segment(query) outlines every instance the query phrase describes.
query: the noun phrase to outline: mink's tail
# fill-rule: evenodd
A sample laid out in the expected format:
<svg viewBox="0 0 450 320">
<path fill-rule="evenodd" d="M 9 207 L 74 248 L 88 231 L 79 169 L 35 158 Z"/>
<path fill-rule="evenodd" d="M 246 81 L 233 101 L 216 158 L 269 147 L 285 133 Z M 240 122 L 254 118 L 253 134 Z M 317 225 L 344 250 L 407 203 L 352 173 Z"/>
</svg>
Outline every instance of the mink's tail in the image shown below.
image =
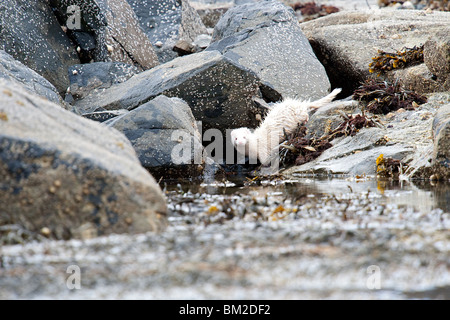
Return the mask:
<svg viewBox="0 0 450 320">
<path fill-rule="evenodd" d="M 335 89 L 328 95 L 318 100 L 311 102 L 309 106 L 309 109 L 317 109 L 330 103 L 342 90 L 341 88 L 336 88 L 338 89 Z"/>
</svg>

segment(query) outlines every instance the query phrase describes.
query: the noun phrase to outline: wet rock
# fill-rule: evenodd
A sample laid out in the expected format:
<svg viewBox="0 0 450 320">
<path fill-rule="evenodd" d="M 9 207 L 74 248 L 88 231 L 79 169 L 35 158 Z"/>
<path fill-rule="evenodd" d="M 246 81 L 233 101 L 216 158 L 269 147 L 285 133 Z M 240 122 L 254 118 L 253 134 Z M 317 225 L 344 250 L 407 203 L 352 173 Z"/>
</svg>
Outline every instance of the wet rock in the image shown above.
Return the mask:
<svg viewBox="0 0 450 320">
<path fill-rule="evenodd" d="M 169 97 L 179 97 L 188 103 L 196 120 L 203 122 L 203 130 L 217 128 L 222 130 L 244 126 L 253 127 L 257 126 L 256 115 L 258 111 L 253 103 L 252 97 L 259 95 L 259 79 L 252 73 L 231 61 L 216 51 L 206 51 L 178 58 L 169 62 L 134 76 L 124 83 L 114 85 L 102 92 L 93 92 L 85 98 L 75 102 L 75 106 L 83 113 L 93 112 L 98 109 L 103 110 L 125 109 L 132 110 L 149 101 L 159 95 L 163 94 Z"/>
<path fill-rule="evenodd" d="M 68 31 L 68 35 L 75 31 L 75 35 L 71 38 L 75 41 L 80 41 L 79 46 L 85 50 L 91 47 L 90 41 L 84 38 L 80 40 L 80 32 L 84 32 L 84 37 L 94 36 L 96 45 L 95 49 L 91 53 L 94 61 L 99 62 L 112 61 L 125 63 L 134 65 L 144 70 L 149 69 L 159 64 L 159 62 L 151 43 L 140 27 L 136 15 L 126 0 L 90 0 L 86 1 L 76 0 L 52 0 L 52 5 L 61 22 Z M 75 7 L 73 15 L 69 10 Z M 75 16 L 75 23 L 72 22 Z"/>
<path fill-rule="evenodd" d="M 331 87 L 324 68 L 317 59 L 307 39 L 302 32 L 292 9 L 277 1 L 264 1 L 255 3 L 250 3 L 234 7 L 226 12 L 214 29 L 212 43 L 207 50 L 218 50 L 226 57 L 238 64 L 255 72 L 266 86 L 277 92 L 283 97 L 295 97 L 305 99 L 317 99 L 326 95 Z"/>
<path fill-rule="evenodd" d="M 117 62 L 97 62 L 94 63 L 71 66 L 68 71 L 69 73 L 70 87 L 70 93 L 74 99 L 79 99 L 85 97 L 92 91 L 96 89 L 99 90 L 108 88 L 115 84 L 124 82 L 140 71 L 137 67 L 123 63 Z"/>
<path fill-rule="evenodd" d="M 423 11 L 411 10 L 381 10 L 373 11 L 367 10 L 355 12 L 340 12 L 312 21 L 301 24 L 301 28 L 310 41 L 315 53 L 326 69 L 333 87 L 344 87 L 343 94 L 350 95 L 359 84 L 371 76 L 369 72 L 369 65 L 377 54 L 379 50 L 390 52 L 394 50 L 400 50 L 406 47 L 411 48 L 426 43 L 429 38 L 448 28 L 449 12 L 433 12 L 429 14 Z M 395 72 L 391 71 L 387 75 L 391 80 L 395 80 Z"/>
<path fill-rule="evenodd" d="M 169 98 L 165 96 L 159 96 L 154 99 L 125 114 L 107 122 L 107 124 L 125 134 L 134 147 L 143 166 L 159 176 L 172 176 L 176 172 L 185 176 L 198 176 L 204 163 L 203 156 L 202 138 L 190 108 L 185 102 L 178 98 Z"/>
<path fill-rule="evenodd" d="M 434 169 L 437 180 L 442 179 L 450 179 L 450 104 L 447 104 L 440 107 L 433 121 L 433 135 L 434 141 L 433 158 L 432 162 Z"/>
<path fill-rule="evenodd" d="M 40 232 L 45 228 L 47 235 L 53 238 L 64 239 L 73 237 L 78 238 L 114 233 L 134 233 L 161 230 L 166 224 L 166 207 L 165 200 L 160 188 L 152 177 L 141 165 L 129 141 L 120 133 L 95 122 L 77 116 L 48 101 L 31 94 L 18 85 L 2 80 L 0 84 L 0 152 L 0 201 L 2 205 L 0 216 L 0 225 L 16 224 L 31 232 Z"/>
<path fill-rule="evenodd" d="M 62 99 L 57 90 L 51 83 L 36 72 L 22 64 L 4 51 L 0 49 L 0 77 L 11 82 L 17 82 L 19 83 L 30 91 L 40 96 L 47 98 L 48 100 L 58 104 L 62 104 Z"/>
<path fill-rule="evenodd" d="M 3 0 L 0 9 L 0 49 L 4 50 L 16 59 L 42 76 L 55 86 L 60 94 L 63 95 L 69 85 L 67 73 L 67 68 L 71 65 L 80 63 L 75 49 L 67 36 L 62 30 L 50 7 L 46 1 L 42 0 L 33 1 L 15 0 Z"/>
<path fill-rule="evenodd" d="M 153 0 L 149 1 L 133 0 L 127 0 L 130 5 L 136 13 L 141 27 L 155 47 L 159 60 L 163 63 L 171 60 L 179 55 L 172 50 L 178 41 L 184 41 L 190 44 L 194 41 L 197 36 L 201 34 L 207 34 L 207 31 L 196 11 L 192 8 L 187 0 Z"/>
<path fill-rule="evenodd" d="M 449 102 L 449 94 L 436 93 L 429 98 L 428 103 L 421 105 L 414 110 L 408 111 L 402 109 L 384 116 L 370 117 L 379 125 L 374 128 L 363 128 L 354 136 L 343 137 L 335 139 L 330 143 L 334 145 L 315 160 L 300 166 L 290 168 L 283 173 L 288 176 L 300 174 L 315 174 L 376 175 L 376 159 L 382 154 L 387 158 L 392 158 L 407 164 L 411 167 L 402 173 L 407 177 L 417 177 L 416 172 L 430 166 L 432 158 L 433 142 L 431 138 L 433 117 L 442 105 Z M 320 109 L 317 113 L 311 117 L 310 121 L 307 125 L 311 135 L 319 137 L 324 128 L 328 126 L 329 119 L 319 113 Z M 333 113 L 334 107 L 330 106 L 328 110 L 322 110 L 324 114 Z M 330 121 L 338 121 L 335 114 Z M 360 112 L 357 108 L 353 112 Z M 340 108 L 336 106 L 337 111 Z"/>
</svg>

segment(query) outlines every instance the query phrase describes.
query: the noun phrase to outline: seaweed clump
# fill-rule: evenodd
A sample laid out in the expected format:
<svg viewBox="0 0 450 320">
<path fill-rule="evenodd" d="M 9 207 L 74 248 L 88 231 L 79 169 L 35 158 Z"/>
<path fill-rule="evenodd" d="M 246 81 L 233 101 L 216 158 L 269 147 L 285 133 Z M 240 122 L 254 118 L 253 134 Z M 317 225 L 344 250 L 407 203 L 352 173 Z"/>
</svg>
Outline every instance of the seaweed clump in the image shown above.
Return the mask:
<svg viewBox="0 0 450 320">
<path fill-rule="evenodd" d="M 414 110 L 418 105 L 426 103 L 428 98 L 415 92 L 402 89 L 398 83 L 392 85 L 384 81 L 378 81 L 371 79 L 369 79 L 354 92 L 352 99 L 367 103 L 366 110 L 374 114 L 387 114 L 402 108 L 406 110 Z"/>
<path fill-rule="evenodd" d="M 361 129 L 365 127 L 375 127 L 376 123 L 370 118 L 363 114 L 359 114 L 355 115 L 343 115 L 347 119 L 342 123 L 334 130 L 328 135 L 328 139 L 343 136 L 355 136 L 359 131 Z"/>
<path fill-rule="evenodd" d="M 318 5 L 314 2 L 309 2 L 305 3 L 296 3 L 290 6 L 296 11 L 300 11 L 302 16 L 302 22 L 305 22 L 334 13 L 339 12 L 339 8 L 329 5 Z"/>
<path fill-rule="evenodd" d="M 358 115 L 342 115 L 346 119 L 336 129 L 318 139 L 310 138 L 307 137 L 307 129 L 305 125 L 299 125 L 295 131 L 289 135 L 285 133 L 284 142 L 280 146 L 280 158 L 281 162 L 284 166 L 292 164 L 301 165 L 311 161 L 317 158 L 326 150 L 332 147 L 331 141 L 336 137 L 347 136 L 354 136 L 361 128 L 368 127 L 373 127 L 377 125 L 373 120 L 364 115 Z"/>
<path fill-rule="evenodd" d="M 391 158 L 384 158 L 384 154 L 380 154 L 380 155 L 376 160 L 377 171 L 377 175 L 380 177 L 387 178 L 398 178 L 399 175 L 403 174 L 403 173 L 408 167 L 407 165 L 399 160 L 398 160 Z"/>
<path fill-rule="evenodd" d="M 285 142 L 280 145 L 280 161 L 284 166 L 292 164 L 299 165 L 312 161 L 322 154 L 325 150 L 331 148 L 332 145 L 328 139 L 317 140 L 315 139 L 307 138 L 307 129 L 305 125 L 298 125 L 297 129 L 289 135 L 285 133 L 284 140 Z"/>
<path fill-rule="evenodd" d="M 378 76 L 386 72 L 390 71 L 394 69 L 404 68 L 410 66 L 416 65 L 424 62 L 424 47 L 423 45 L 419 47 L 415 46 L 412 48 L 405 48 L 401 50 L 394 53 L 386 52 L 382 50 L 378 50 L 378 55 L 372 58 L 373 61 L 369 64 L 369 72 L 372 73 L 378 72 Z"/>
</svg>

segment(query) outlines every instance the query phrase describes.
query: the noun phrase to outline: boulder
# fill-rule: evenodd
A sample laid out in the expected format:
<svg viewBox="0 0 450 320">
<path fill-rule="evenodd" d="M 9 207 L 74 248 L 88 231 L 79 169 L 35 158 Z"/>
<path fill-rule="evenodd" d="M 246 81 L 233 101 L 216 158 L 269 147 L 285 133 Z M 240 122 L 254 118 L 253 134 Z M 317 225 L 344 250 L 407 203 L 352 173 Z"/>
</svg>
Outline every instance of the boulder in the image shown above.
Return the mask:
<svg viewBox="0 0 450 320">
<path fill-rule="evenodd" d="M 51 83 L 36 72 L 24 65 L 2 50 L 0 50 L 0 78 L 8 80 L 10 82 L 17 82 L 33 93 L 43 97 L 55 103 L 60 104 L 62 103 L 62 99 L 57 90 Z"/>
<path fill-rule="evenodd" d="M 88 95 L 91 91 L 105 89 L 111 87 L 112 85 L 124 82 L 139 72 L 138 68 L 134 66 L 119 62 L 96 62 L 91 64 L 74 65 L 69 68 L 70 92 L 71 96 L 75 99 L 79 99 Z"/>
<path fill-rule="evenodd" d="M 146 70 L 160 64 L 151 43 L 140 27 L 136 15 L 126 0 L 52 0 L 52 5 L 61 23 L 62 23 L 73 40 L 79 47 L 91 52 L 94 62 L 106 62 L 110 61 L 121 62 L 134 65 L 142 70 Z M 93 43 L 95 43 L 95 48 L 93 49 Z"/>
<path fill-rule="evenodd" d="M 204 163 L 203 156 L 202 138 L 190 108 L 185 102 L 178 98 L 169 98 L 165 96 L 159 96 L 124 115 L 105 122 L 110 126 L 122 132 L 131 142 L 143 166 L 158 176 L 174 176 L 176 172 L 183 175 L 196 176 L 200 173 Z"/>
<path fill-rule="evenodd" d="M 212 43 L 207 50 L 217 50 L 235 63 L 256 73 L 266 87 L 276 92 L 282 97 L 288 97 L 306 99 L 318 99 L 328 94 L 331 86 L 324 68 L 316 57 L 307 39 L 303 34 L 292 9 L 275 0 L 268 0 L 259 2 L 246 4 L 229 9 L 220 20 L 215 27 L 212 38 Z"/>
<path fill-rule="evenodd" d="M 42 76 L 55 86 L 60 94 L 64 94 L 69 85 L 67 73 L 67 68 L 72 65 L 81 63 L 71 42 L 61 28 L 50 7 L 46 1 L 42 0 L 31 1 L 19 0 L 2 0 L 0 7 L 0 49 L 4 50 L 16 59 Z"/>
<path fill-rule="evenodd" d="M 364 10 L 351 12 L 341 12 L 301 24 L 301 28 L 310 41 L 315 53 L 326 69 L 333 87 L 340 87 L 344 88 L 343 94 L 349 95 L 365 80 L 373 75 L 369 73 L 369 65 L 380 50 L 391 52 L 425 44 L 429 39 L 447 29 L 450 13 L 446 12 L 434 12 L 428 13 L 416 10 Z M 445 91 L 437 82 L 428 87 L 433 91 Z M 395 81 L 397 69 L 387 73 L 388 79 Z M 408 83 L 420 83 L 420 81 L 404 80 Z M 417 71 L 407 73 L 415 78 Z"/>
<path fill-rule="evenodd" d="M 205 51 L 198 53 L 177 58 L 169 62 L 134 76 L 127 81 L 113 86 L 101 92 L 93 92 L 85 98 L 75 102 L 75 106 L 84 114 L 98 110 L 105 110 L 125 109 L 132 110 L 162 94 L 168 97 L 179 97 L 188 103 L 196 120 L 202 122 L 203 130 L 214 128 L 222 130 L 244 126 L 253 127 L 257 125 L 256 116 L 259 112 L 252 101 L 252 97 L 259 95 L 259 79 L 251 72 L 236 64 L 216 51 Z"/>
<path fill-rule="evenodd" d="M 115 130 L 93 121 L 81 118 L 44 99 L 29 93 L 21 86 L 0 80 L 0 174 L 2 178 L 0 182 L 0 225 L 18 224 L 31 232 L 40 232 L 57 239 L 81 238 L 114 233 L 136 233 L 161 230 L 166 226 L 166 203 L 163 193 L 151 175 L 141 166 L 134 150 L 124 135 Z"/>
<path fill-rule="evenodd" d="M 316 159 L 303 165 L 290 168 L 282 173 L 287 176 L 293 176 L 305 174 L 313 174 L 376 175 L 376 159 L 382 154 L 387 158 L 399 160 L 411 167 L 403 172 L 406 177 L 417 177 L 416 172 L 428 167 L 432 161 L 433 141 L 430 137 L 432 133 L 432 125 L 434 116 L 444 103 L 449 103 L 450 93 L 436 93 L 430 97 L 428 103 L 421 105 L 414 110 L 408 111 L 400 109 L 394 113 L 381 116 L 375 119 L 379 126 L 370 128 L 363 128 L 354 136 L 336 138 L 331 142 L 333 146 L 325 151 Z M 352 107 L 354 115 L 361 113 L 356 105 L 340 105 L 337 101 L 334 106 L 330 106 L 327 110 L 320 110 L 312 116 L 307 124 L 308 132 L 317 138 L 321 136 L 322 129 L 328 126 L 330 120 L 337 122 L 335 110 L 341 109 L 350 114 Z M 439 142 L 437 143 L 443 147 L 439 150 L 445 150 L 447 144 Z M 334 116 L 327 119 L 326 114 Z M 435 141 L 441 141 L 438 137 Z"/>
<path fill-rule="evenodd" d="M 134 0 L 127 0 L 137 15 L 140 25 L 154 46 L 160 61 L 163 63 L 171 60 L 178 56 L 173 50 L 177 42 L 181 40 L 191 44 L 199 34 L 207 34 L 207 31 L 196 11 L 192 8 L 187 0 L 152 0 L 148 1 Z"/>
</svg>

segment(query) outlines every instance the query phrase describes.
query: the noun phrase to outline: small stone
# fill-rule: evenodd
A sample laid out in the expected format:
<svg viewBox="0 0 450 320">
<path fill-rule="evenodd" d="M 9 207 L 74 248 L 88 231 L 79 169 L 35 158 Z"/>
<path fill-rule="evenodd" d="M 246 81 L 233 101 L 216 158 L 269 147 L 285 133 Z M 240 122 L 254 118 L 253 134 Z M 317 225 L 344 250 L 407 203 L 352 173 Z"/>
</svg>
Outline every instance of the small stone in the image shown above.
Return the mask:
<svg viewBox="0 0 450 320">
<path fill-rule="evenodd" d="M 105 46 L 107 47 L 108 52 L 112 53 L 114 50 L 113 46 L 109 45 Z"/>
<path fill-rule="evenodd" d="M 51 230 L 47 227 L 43 227 L 40 231 L 40 232 L 43 236 L 48 237 L 51 235 Z"/>
<path fill-rule="evenodd" d="M 156 47 L 161 48 L 163 45 L 164 44 L 160 41 L 157 41 L 155 44 Z"/>
</svg>

